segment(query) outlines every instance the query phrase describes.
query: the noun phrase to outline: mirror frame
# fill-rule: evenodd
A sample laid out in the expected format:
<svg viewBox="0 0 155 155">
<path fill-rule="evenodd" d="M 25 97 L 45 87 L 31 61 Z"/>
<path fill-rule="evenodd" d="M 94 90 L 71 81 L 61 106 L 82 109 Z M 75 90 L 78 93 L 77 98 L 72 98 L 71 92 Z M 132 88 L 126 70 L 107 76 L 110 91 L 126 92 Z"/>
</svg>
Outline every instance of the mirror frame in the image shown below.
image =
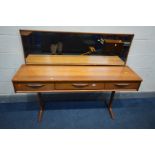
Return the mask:
<svg viewBox="0 0 155 155">
<path fill-rule="evenodd" d="M 30 33 L 33 32 L 41 32 L 45 33 L 43 32 L 47 33 L 45 32 L 56 33 L 60 33 L 65 34 L 63 33 L 74 34 L 86 34 L 90 35 L 88 34 L 92 35 L 90 34 L 94 35 L 92 34 L 96 35 L 94 34 L 98 35 L 102 35 L 111 36 L 111 35 L 118 36 L 130 36 L 131 38 L 130 44 L 128 49 L 125 61 L 123 60 L 121 60 L 125 62 L 124 63 L 125 66 L 128 59 L 129 52 L 133 41 L 134 35 L 134 34 L 118 33 L 108 33 L 92 32 L 79 32 L 75 31 L 77 32 L 67 31 L 55 31 L 39 30 L 25 29 L 21 29 L 19 30 L 22 44 L 23 51 L 25 63 L 26 65 L 26 60 L 24 48 L 24 43 L 22 37 L 22 33 L 25 32 L 25 35 Z M 95 56 L 93 55 L 87 55 L 90 56 Z"/>
</svg>

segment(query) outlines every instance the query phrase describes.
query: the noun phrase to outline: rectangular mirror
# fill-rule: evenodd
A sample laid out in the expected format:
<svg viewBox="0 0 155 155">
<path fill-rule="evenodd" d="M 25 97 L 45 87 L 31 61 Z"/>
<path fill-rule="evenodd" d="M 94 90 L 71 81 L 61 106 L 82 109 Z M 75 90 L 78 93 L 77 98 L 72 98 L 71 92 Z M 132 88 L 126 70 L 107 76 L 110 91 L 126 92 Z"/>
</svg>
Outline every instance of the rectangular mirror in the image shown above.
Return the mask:
<svg viewBox="0 0 155 155">
<path fill-rule="evenodd" d="M 67 32 L 58 32 L 44 31 L 24 30 L 20 30 L 24 53 L 25 59 L 26 64 L 60 64 L 66 62 L 73 64 L 73 65 L 78 63 L 82 65 L 87 61 L 91 64 L 98 65 L 124 65 L 127 60 L 129 50 L 134 36 L 133 34 L 115 34 L 93 33 L 89 33 Z"/>
</svg>

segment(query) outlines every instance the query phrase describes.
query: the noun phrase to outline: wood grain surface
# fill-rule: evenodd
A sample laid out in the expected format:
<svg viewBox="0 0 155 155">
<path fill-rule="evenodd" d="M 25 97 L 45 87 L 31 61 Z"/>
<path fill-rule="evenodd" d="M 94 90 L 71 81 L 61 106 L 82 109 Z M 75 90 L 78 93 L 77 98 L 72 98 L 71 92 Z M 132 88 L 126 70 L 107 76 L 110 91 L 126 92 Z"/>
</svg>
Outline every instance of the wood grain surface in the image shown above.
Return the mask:
<svg viewBox="0 0 155 155">
<path fill-rule="evenodd" d="M 51 65 L 84 65 L 94 65 L 92 66 L 100 65 L 104 65 L 121 66 L 125 64 L 126 63 L 117 56 L 95 56 L 77 55 L 28 55 L 28 57 L 26 59 L 26 64 L 34 64 Z"/>
<path fill-rule="evenodd" d="M 142 79 L 132 70 L 127 66 L 58 66 L 30 65 L 22 65 L 18 71 L 15 75 L 13 79 L 14 82 L 30 82 L 39 81 L 43 82 L 54 81 L 60 81 L 58 82 L 67 81 L 142 81 Z"/>
</svg>

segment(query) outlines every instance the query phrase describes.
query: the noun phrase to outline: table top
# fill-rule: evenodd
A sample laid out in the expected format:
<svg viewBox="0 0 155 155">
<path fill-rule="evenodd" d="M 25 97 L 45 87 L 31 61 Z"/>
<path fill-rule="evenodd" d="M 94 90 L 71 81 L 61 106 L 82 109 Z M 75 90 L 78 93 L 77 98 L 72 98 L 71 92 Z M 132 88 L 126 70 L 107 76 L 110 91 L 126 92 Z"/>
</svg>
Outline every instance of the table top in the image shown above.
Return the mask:
<svg viewBox="0 0 155 155">
<path fill-rule="evenodd" d="M 43 82 L 50 81 L 142 81 L 142 79 L 131 69 L 127 66 L 60 66 L 42 65 L 22 65 L 18 71 L 15 75 L 13 79 L 13 82 L 18 82 L 45 81 Z"/>
<path fill-rule="evenodd" d="M 95 56 L 77 55 L 28 55 L 28 57 L 26 59 L 26 64 L 35 64 L 52 65 L 81 65 L 79 66 L 86 65 L 99 66 L 103 65 L 116 66 L 121 66 L 125 64 L 126 63 L 117 56 Z"/>
</svg>

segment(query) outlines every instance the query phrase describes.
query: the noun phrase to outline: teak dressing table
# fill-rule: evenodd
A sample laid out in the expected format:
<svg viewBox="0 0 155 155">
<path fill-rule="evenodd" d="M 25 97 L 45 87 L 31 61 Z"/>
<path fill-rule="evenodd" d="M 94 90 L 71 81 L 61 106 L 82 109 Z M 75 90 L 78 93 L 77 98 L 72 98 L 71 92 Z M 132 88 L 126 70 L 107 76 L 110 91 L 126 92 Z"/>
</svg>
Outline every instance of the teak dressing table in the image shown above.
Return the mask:
<svg viewBox="0 0 155 155">
<path fill-rule="evenodd" d="M 28 30 L 21 30 L 21 36 L 23 44 L 25 59 L 26 64 L 23 64 L 19 69 L 15 75 L 12 80 L 15 92 L 18 93 L 37 93 L 38 98 L 40 107 L 38 118 L 39 122 L 41 121 L 43 113 L 45 106 L 41 98 L 41 93 L 48 92 L 102 92 L 106 91 L 111 92 L 110 101 L 109 99 L 108 108 L 111 118 L 114 118 L 114 115 L 112 111 L 112 104 L 114 97 L 116 91 L 138 91 L 142 80 L 132 69 L 126 66 L 126 62 L 129 50 L 134 35 L 126 34 L 107 34 L 85 33 L 61 32 L 32 31 Z M 68 44 L 70 41 L 72 45 Z M 79 52 L 77 47 L 79 46 Z M 65 38 L 64 40 L 61 38 Z M 43 51 L 45 52 L 43 55 Z"/>
</svg>

